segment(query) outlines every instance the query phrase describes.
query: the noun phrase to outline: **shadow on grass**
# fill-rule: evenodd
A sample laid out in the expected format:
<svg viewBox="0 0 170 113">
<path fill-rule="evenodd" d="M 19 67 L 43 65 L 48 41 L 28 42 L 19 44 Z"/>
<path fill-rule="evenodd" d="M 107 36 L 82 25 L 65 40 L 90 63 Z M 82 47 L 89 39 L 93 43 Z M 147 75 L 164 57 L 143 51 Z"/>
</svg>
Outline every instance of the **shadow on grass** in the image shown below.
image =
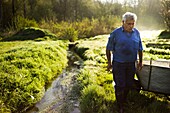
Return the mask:
<svg viewBox="0 0 170 113">
<path fill-rule="evenodd" d="M 170 113 L 170 103 L 164 95 L 152 93 L 153 92 L 141 91 L 140 93 L 134 92 L 130 92 L 128 96 L 128 103 L 125 108 L 126 112 L 124 113 Z"/>
</svg>

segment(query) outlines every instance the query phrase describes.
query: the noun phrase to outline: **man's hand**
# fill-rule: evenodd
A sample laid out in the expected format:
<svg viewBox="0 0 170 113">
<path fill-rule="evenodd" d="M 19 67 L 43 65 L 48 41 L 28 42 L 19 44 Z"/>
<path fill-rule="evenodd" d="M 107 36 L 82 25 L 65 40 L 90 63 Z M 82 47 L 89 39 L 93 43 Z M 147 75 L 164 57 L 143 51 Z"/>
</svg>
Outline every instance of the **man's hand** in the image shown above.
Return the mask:
<svg viewBox="0 0 170 113">
<path fill-rule="evenodd" d="M 111 71 L 109 70 L 112 69 L 111 56 L 111 51 L 106 49 L 106 54 L 108 63 L 107 61 L 107 71 Z"/>
<path fill-rule="evenodd" d="M 142 69 L 143 65 L 142 61 L 141 63 L 140 61 L 137 65 L 137 70 L 140 71 Z"/>
<path fill-rule="evenodd" d="M 138 52 L 139 56 L 139 63 L 137 65 L 137 70 L 140 71 L 142 69 L 143 65 L 142 60 L 143 56 L 143 52 L 141 51 Z"/>
<path fill-rule="evenodd" d="M 107 69 L 107 71 L 110 71 L 112 69 L 112 65 L 111 62 L 108 62 Z"/>
</svg>

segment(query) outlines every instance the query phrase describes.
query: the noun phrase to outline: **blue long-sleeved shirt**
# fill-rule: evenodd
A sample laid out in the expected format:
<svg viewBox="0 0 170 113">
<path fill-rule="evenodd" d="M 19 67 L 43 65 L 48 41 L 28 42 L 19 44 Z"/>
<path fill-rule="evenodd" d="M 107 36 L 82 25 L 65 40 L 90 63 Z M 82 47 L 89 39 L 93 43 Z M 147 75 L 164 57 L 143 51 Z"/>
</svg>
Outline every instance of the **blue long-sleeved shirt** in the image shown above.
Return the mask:
<svg viewBox="0 0 170 113">
<path fill-rule="evenodd" d="M 135 28 L 134 27 L 131 33 L 129 33 L 124 31 L 123 27 L 120 27 L 116 29 L 111 33 L 109 38 L 108 41 L 106 48 L 108 50 L 113 51 L 113 59 L 114 61 L 122 63 L 127 62 L 134 62 L 138 59 L 137 58 L 138 51 L 142 51 L 143 49 L 141 40 L 139 31 Z"/>
</svg>

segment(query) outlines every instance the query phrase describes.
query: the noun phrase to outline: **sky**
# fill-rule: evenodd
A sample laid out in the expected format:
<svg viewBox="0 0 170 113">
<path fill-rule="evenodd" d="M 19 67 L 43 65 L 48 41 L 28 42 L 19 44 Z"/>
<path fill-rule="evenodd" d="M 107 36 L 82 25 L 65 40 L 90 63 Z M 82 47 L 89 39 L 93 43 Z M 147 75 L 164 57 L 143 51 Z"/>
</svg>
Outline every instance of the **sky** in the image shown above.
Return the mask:
<svg viewBox="0 0 170 113">
<path fill-rule="evenodd" d="M 100 0 L 103 2 L 110 1 L 122 3 L 125 1 L 123 0 Z"/>
<path fill-rule="evenodd" d="M 131 5 L 137 5 L 138 0 L 101 0 L 99 1 L 106 2 L 113 2 L 114 4 L 114 2 L 123 4 L 126 3 L 126 4 L 131 3 Z"/>
</svg>

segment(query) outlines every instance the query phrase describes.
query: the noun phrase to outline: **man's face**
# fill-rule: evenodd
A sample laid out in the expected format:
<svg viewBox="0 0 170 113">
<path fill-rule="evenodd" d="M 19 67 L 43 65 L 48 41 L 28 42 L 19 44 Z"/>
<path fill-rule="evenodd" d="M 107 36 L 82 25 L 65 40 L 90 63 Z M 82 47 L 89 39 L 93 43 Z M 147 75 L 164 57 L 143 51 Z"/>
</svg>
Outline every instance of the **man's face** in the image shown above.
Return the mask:
<svg viewBox="0 0 170 113">
<path fill-rule="evenodd" d="M 125 31 L 128 32 L 132 32 L 132 30 L 135 24 L 135 21 L 133 20 L 125 20 L 127 21 L 123 21 L 123 26 Z"/>
</svg>

